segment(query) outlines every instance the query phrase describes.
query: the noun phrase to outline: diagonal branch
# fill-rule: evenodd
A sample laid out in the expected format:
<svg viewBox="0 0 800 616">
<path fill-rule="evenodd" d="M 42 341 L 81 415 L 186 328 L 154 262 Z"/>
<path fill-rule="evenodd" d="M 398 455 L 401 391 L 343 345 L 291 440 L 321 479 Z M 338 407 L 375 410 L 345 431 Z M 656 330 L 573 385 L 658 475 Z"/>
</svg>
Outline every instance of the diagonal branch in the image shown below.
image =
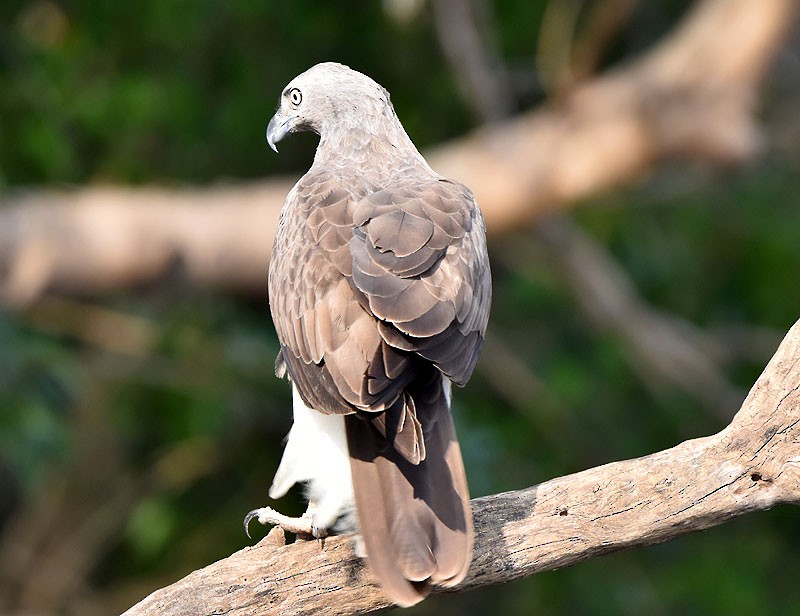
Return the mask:
<svg viewBox="0 0 800 616">
<path fill-rule="evenodd" d="M 610 552 L 667 541 L 684 534 L 717 525 L 745 513 L 768 509 L 779 503 L 800 504 L 800 320 L 787 335 L 730 425 L 716 435 L 692 440 L 650 456 L 610 464 L 552 480 L 527 489 L 473 499 L 476 533 L 474 559 L 468 576 L 456 591 L 494 584 L 569 565 Z M 124 616 L 218 614 L 362 614 L 388 605 L 361 560 L 354 555 L 351 536 L 329 538 L 322 548 L 314 541 L 282 546 L 274 530 L 265 540 L 195 572 L 168 587 L 157 591 L 126 612 Z"/>
<path fill-rule="evenodd" d="M 729 382 L 708 348 L 707 338 L 700 329 L 688 322 L 650 306 L 642 298 L 624 271 L 603 248 L 568 219 L 552 219 L 536 226 L 533 233 L 568 287 L 588 320 L 601 330 L 610 331 L 619 337 L 631 368 L 647 382 L 654 377 L 691 396 L 700 402 L 710 414 L 726 423 L 745 395 Z"/>
</svg>

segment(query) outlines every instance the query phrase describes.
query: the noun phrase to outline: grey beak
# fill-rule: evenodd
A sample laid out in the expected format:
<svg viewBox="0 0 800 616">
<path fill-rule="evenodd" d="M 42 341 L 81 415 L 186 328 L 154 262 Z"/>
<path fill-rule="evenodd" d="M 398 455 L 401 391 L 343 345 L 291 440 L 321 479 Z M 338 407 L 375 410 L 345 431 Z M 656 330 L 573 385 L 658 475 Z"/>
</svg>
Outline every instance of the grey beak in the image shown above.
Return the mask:
<svg viewBox="0 0 800 616">
<path fill-rule="evenodd" d="M 285 119 L 280 116 L 280 111 L 273 116 L 268 125 L 266 132 L 266 136 L 267 142 L 273 151 L 278 152 L 276 144 L 286 136 L 291 130 L 291 119 L 293 118 Z"/>
</svg>

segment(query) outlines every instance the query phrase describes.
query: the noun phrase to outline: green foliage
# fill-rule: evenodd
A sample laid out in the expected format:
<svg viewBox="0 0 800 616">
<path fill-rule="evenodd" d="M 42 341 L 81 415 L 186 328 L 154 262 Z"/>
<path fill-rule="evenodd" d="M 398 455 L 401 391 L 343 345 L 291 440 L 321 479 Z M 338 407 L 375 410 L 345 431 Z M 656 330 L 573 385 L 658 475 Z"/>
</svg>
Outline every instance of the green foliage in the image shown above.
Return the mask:
<svg viewBox="0 0 800 616">
<path fill-rule="evenodd" d="M 21 327 L 14 319 L 0 313 L 0 417 L 0 463 L 10 463 L 24 486 L 40 480 L 44 465 L 55 463 L 64 458 L 69 442 L 69 406 L 78 386 L 72 353 L 56 341 Z"/>
<path fill-rule="evenodd" d="M 466 129 L 464 109 L 452 108 L 452 85 L 428 30 L 420 26 L 403 28 L 384 18 L 379 3 L 360 4 L 342 20 L 341 5 L 302 1 L 285 4 L 263 1 L 139 3 L 95 2 L 90 0 L 62 5 L 44 1 L 23 3 L 15 12 L 8 9 L 0 35 L 0 115 L 4 119 L 0 145 L 0 170 L 7 185 L 101 180 L 131 182 L 184 180 L 204 182 L 225 177 L 256 177 L 269 171 L 296 169 L 307 159 L 308 149 L 285 148 L 290 155 L 276 158 L 264 146 L 263 132 L 282 87 L 293 76 L 320 60 L 332 59 L 349 63 L 374 76 L 390 89 L 410 131 L 422 142 L 436 142 Z M 417 78 L 419 65 L 430 73 L 424 82 Z"/>
</svg>

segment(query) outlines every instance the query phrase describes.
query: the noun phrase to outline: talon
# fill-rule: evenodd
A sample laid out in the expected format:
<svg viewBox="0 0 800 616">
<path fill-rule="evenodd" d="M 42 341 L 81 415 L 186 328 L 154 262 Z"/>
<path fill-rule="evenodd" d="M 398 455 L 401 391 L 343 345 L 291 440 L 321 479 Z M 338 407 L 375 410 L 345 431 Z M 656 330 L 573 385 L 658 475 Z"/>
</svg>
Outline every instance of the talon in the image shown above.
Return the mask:
<svg viewBox="0 0 800 616">
<path fill-rule="evenodd" d="M 327 529 L 321 528 L 316 526 L 312 524 L 312 536 L 316 539 L 320 540 L 324 540 L 327 536 Z"/>
<path fill-rule="evenodd" d="M 248 538 L 252 540 L 252 538 L 249 532 L 249 523 L 255 518 L 259 517 L 259 509 L 254 509 L 247 513 L 244 519 L 243 524 L 245 532 Z"/>
<path fill-rule="evenodd" d="M 324 549 L 325 543 L 326 538 L 328 535 L 327 529 L 319 527 L 313 524 L 312 524 L 311 528 L 312 532 L 312 536 L 316 539 L 321 549 Z"/>
<path fill-rule="evenodd" d="M 353 547 L 355 555 L 359 558 L 366 558 L 366 547 L 362 538 L 361 535 L 356 535 L 354 540 Z"/>
</svg>

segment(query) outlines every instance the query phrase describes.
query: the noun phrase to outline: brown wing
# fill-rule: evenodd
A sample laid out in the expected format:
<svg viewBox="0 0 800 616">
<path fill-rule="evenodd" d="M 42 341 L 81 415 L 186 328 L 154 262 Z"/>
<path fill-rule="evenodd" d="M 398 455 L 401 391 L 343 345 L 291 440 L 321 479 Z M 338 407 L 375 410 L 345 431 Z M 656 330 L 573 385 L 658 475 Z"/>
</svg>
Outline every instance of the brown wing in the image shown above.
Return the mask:
<svg viewBox="0 0 800 616">
<path fill-rule="evenodd" d="M 307 405 L 327 414 L 392 410 L 391 416 L 376 416 L 377 428 L 385 434 L 388 421 L 395 447 L 415 463 L 425 457 L 419 422 L 403 399 L 405 390 L 431 362 L 456 383 L 465 383 L 477 360 L 488 315 L 490 288 L 482 218 L 468 190 L 457 183 L 431 178 L 425 182 L 412 178 L 375 190 L 359 179 L 330 174 L 305 175 L 289 196 L 279 224 L 270 271 L 270 303 L 281 346 L 278 368 L 285 366 Z"/>
<path fill-rule="evenodd" d="M 278 226 L 270 269 L 270 305 L 281 347 L 275 370 L 279 373 L 286 369 L 306 403 L 323 413 L 350 413 L 360 410 L 382 410 L 393 403 L 413 375 L 404 376 L 408 356 L 385 347 L 374 318 L 357 299 L 351 284 L 352 268 L 349 244 L 353 231 L 353 212 L 360 196 L 342 186 L 360 184 L 329 174 L 307 174 L 289 195 Z"/>
<path fill-rule="evenodd" d="M 416 353 L 434 364 L 455 383 L 462 385 L 467 381 L 476 363 L 488 317 L 491 289 L 491 282 L 486 255 L 483 219 L 471 194 L 464 186 L 444 179 L 435 179 L 422 183 L 412 178 L 368 195 L 359 203 L 354 213 L 355 228 L 350 242 L 353 284 L 366 298 L 370 312 L 378 318 L 381 337 L 392 347 Z"/>
</svg>

